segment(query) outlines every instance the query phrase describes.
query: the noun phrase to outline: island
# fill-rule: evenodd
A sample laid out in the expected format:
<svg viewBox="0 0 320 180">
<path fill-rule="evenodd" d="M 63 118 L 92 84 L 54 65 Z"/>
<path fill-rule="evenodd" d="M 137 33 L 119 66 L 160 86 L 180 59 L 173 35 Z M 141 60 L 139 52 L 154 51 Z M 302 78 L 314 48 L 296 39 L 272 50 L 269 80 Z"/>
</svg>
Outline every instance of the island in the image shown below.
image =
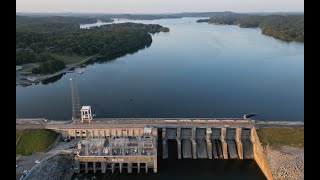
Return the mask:
<svg viewBox="0 0 320 180">
<path fill-rule="evenodd" d="M 272 36 L 275 38 L 287 41 L 291 41 L 304 42 L 304 15 L 267 15 L 266 16 L 260 15 L 251 15 L 240 17 L 235 16 L 223 17 L 212 17 L 208 19 L 200 19 L 196 22 L 200 23 L 206 22 L 210 24 L 221 24 L 234 25 L 238 25 L 243 28 L 261 28 L 263 34 Z"/>
</svg>

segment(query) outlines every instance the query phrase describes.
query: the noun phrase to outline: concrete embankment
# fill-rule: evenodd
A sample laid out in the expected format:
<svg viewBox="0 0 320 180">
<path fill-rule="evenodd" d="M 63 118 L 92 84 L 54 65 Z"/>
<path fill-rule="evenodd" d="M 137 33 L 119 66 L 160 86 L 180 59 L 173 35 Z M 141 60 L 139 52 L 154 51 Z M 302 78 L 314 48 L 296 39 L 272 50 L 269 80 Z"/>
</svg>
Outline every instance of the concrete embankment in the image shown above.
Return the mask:
<svg viewBox="0 0 320 180">
<path fill-rule="evenodd" d="M 258 136 L 255 128 L 252 128 L 251 131 L 251 136 L 253 144 L 253 148 L 254 158 L 256 162 L 268 180 L 273 180 L 273 178 L 272 174 L 268 165 L 267 159 L 266 158 L 262 147 Z"/>
</svg>

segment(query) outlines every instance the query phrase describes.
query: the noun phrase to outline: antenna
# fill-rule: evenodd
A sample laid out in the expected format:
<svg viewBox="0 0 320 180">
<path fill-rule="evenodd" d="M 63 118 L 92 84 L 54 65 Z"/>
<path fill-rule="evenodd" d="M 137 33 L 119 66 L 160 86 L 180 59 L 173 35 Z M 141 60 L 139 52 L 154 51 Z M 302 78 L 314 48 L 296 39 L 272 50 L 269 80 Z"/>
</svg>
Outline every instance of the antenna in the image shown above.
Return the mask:
<svg viewBox="0 0 320 180">
<path fill-rule="evenodd" d="M 76 81 L 75 76 L 73 77 L 71 77 L 70 80 L 71 93 L 72 101 L 72 120 L 74 121 L 78 119 L 80 119 L 80 99 L 77 86 L 76 83 Z"/>
</svg>

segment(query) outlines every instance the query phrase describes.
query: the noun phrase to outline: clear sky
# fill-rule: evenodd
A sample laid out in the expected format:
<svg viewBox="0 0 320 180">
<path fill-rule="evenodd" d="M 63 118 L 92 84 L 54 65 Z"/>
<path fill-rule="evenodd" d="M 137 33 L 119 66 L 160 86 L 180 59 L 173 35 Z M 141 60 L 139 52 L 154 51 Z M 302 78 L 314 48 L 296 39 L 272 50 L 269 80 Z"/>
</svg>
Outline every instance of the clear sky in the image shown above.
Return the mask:
<svg viewBox="0 0 320 180">
<path fill-rule="evenodd" d="M 86 13 L 168 13 L 191 12 L 206 12 L 223 11 L 246 12 L 276 12 L 280 11 L 284 12 L 293 11 L 304 12 L 304 0 L 16 0 L 16 12 L 72 12 L 77 13 L 81 12 Z"/>
</svg>

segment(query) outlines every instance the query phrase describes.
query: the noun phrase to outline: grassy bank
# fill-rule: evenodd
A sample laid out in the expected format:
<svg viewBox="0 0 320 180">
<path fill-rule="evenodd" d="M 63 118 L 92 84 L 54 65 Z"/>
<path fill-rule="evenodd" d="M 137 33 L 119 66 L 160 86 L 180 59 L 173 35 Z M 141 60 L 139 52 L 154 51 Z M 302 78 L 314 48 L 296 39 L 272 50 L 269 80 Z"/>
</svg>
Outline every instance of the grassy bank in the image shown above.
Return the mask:
<svg viewBox="0 0 320 180">
<path fill-rule="evenodd" d="M 39 63 L 30 63 L 22 65 L 22 70 L 21 68 L 20 72 L 30 72 L 31 74 L 32 69 L 36 67 L 39 67 Z"/>
<path fill-rule="evenodd" d="M 270 145 L 276 147 L 286 145 L 298 147 L 304 147 L 304 128 L 259 128 L 261 129 L 257 129 L 257 132 L 260 140 L 263 145 Z"/>
<path fill-rule="evenodd" d="M 48 148 L 56 139 L 58 135 L 59 134 L 55 132 L 50 130 L 42 129 L 32 129 L 18 130 L 17 128 L 16 133 L 16 144 L 16 154 L 29 155 L 30 155 L 34 152 L 42 152 Z M 20 137 L 20 138 L 17 137 L 21 136 Z"/>
<path fill-rule="evenodd" d="M 73 54 L 75 55 L 64 55 L 53 53 L 47 53 L 49 54 L 56 58 L 57 59 L 63 61 L 66 65 L 68 64 L 72 64 L 80 62 L 85 59 L 91 56 L 84 56 Z"/>
<path fill-rule="evenodd" d="M 23 131 L 23 129 L 16 129 L 16 144 L 17 144 L 20 137 Z"/>
</svg>

